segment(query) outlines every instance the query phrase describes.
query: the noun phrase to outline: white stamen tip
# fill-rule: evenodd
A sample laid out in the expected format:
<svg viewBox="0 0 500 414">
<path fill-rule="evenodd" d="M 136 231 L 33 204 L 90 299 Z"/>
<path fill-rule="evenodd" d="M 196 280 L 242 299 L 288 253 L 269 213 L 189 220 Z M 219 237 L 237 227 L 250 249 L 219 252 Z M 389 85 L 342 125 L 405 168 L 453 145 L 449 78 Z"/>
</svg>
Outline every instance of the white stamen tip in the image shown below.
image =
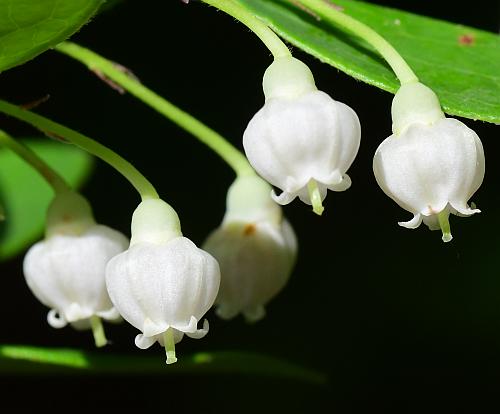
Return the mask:
<svg viewBox="0 0 500 414">
<path fill-rule="evenodd" d="M 166 365 L 167 364 L 169 365 L 177 362 L 177 359 L 175 355 L 175 351 L 174 353 L 167 353 Z"/>
<path fill-rule="evenodd" d="M 443 242 L 450 242 L 453 238 L 454 237 L 450 234 L 452 233 L 443 233 L 443 234 L 442 238 Z"/>
</svg>

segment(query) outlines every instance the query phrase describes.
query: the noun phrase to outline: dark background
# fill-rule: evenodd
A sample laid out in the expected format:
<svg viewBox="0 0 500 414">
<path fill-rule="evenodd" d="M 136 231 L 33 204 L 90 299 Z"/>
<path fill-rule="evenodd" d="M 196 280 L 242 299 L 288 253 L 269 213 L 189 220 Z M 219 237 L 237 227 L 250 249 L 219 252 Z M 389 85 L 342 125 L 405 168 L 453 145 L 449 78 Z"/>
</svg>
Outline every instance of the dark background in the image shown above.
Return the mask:
<svg viewBox="0 0 500 414">
<path fill-rule="evenodd" d="M 237 375 L 210 376 L 106 377 L 1 377 L 0 382 L 0 407 L 68 410 L 128 408 L 164 411 L 213 413 L 268 412 L 356 412 L 362 410 L 402 413 L 443 412 L 498 412 L 500 381 L 500 302 L 498 188 L 498 126 L 463 119 L 482 139 L 488 163 L 484 184 L 472 199 L 484 212 L 469 219 L 451 218 L 454 241 L 442 244 L 439 232 L 429 232 L 424 226 L 412 232 L 396 224 L 411 217 L 380 191 L 370 168 L 375 149 L 390 132 L 391 95 L 357 81 L 295 49 L 313 71 L 319 88 L 356 109 L 363 129 L 361 150 L 349 173 L 354 183 L 349 191 L 327 195 L 325 216 L 319 218 L 298 201 L 284 208 L 299 237 L 300 253 L 296 269 L 286 289 L 269 305 L 267 318 L 255 325 L 246 325 L 241 318 L 225 323 L 209 312 L 211 327 L 208 337 L 198 341 L 185 338 L 177 347 L 179 359 L 191 352 L 217 350 L 252 350 L 276 356 L 328 373 L 330 380 L 327 387 Z M 251 33 L 231 18 L 197 2 L 186 5 L 177 0 L 155 1 L 128 1 L 96 18 L 72 39 L 128 67 L 148 86 L 215 128 L 241 149 L 241 135 L 249 119 L 262 106 L 261 78 L 272 57 Z M 30 102 L 47 94 L 52 98 L 36 110 L 100 140 L 134 163 L 158 188 L 179 213 L 185 234 L 199 245 L 223 217 L 226 190 L 233 178 L 231 170 L 203 145 L 130 96 L 120 96 L 81 65 L 55 52 L 48 52 L 25 65 L 7 71 L 0 76 L 0 97 L 16 103 Z M 47 310 L 30 294 L 21 275 L 21 257 L 2 265 L 3 284 L 0 290 L 1 342 L 92 349 L 92 334 L 49 328 L 45 319 Z M 126 180 L 100 162 L 82 191 L 91 201 L 98 220 L 128 234 L 131 214 L 139 199 Z M 498 32 L 499 2 L 465 2 L 379 1 L 386 5 Z M 157 346 L 141 352 L 132 343 L 137 331 L 128 325 L 106 327 L 113 345 L 99 352 L 150 353 L 163 363 L 163 351 Z M 2 117 L 4 128 L 16 135 L 33 135 L 33 130 Z"/>
</svg>

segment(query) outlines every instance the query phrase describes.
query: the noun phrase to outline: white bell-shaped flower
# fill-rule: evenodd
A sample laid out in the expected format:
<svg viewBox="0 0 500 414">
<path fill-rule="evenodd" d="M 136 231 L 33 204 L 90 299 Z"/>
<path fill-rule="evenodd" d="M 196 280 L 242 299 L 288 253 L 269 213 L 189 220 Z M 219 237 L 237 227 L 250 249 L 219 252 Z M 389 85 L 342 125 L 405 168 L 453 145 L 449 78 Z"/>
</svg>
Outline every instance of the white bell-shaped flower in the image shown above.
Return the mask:
<svg viewBox="0 0 500 414">
<path fill-rule="evenodd" d="M 316 88 L 312 73 L 304 63 L 292 57 L 276 58 L 264 74 L 263 85 L 265 96 L 265 104 L 250 121 L 244 133 L 243 142 L 245 152 L 250 162 L 260 176 L 283 191 L 278 197 L 273 193 L 274 200 L 283 205 L 289 203 L 297 196 L 307 204 L 312 204 L 315 212 L 320 215 L 323 211 L 322 202 L 326 196 L 327 190 L 343 191 L 350 187 L 351 181 L 346 172 L 354 160 L 359 148 L 361 131 L 357 115 L 350 107 L 333 99 Z"/>
<path fill-rule="evenodd" d="M 216 314 L 224 319 L 231 319 L 241 312 L 250 323 L 265 316 L 264 306 L 283 289 L 289 278 L 296 258 L 297 242 L 292 227 L 282 216 L 282 209 L 270 197 L 270 186 L 264 181 L 256 176 L 239 177 L 231 186 L 227 196 L 227 209 L 222 224 L 210 234 L 203 247 L 218 260 L 221 271 L 221 284 L 216 301 Z"/>
<path fill-rule="evenodd" d="M 392 107 L 393 127 L 393 134 L 381 143 L 374 156 L 373 168 L 376 179 L 383 191 L 404 209 L 414 214 L 413 220 L 398 223 L 406 228 L 416 228 L 423 222 L 432 230 L 442 229 L 444 242 L 452 240 L 448 218 L 450 213 L 461 216 L 469 216 L 480 211 L 467 205 L 471 196 L 475 193 L 482 183 L 485 171 L 485 162 L 482 144 L 476 133 L 458 120 L 444 117 L 437 97 L 432 90 L 419 82 L 401 86 L 394 99 Z"/>
<path fill-rule="evenodd" d="M 123 234 L 106 226 L 96 224 L 92 216 L 90 205 L 82 196 L 73 192 L 66 192 L 56 196 L 48 210 L 46 238 L 32 246 L 27 253 L 24 260 L 24 273 L 27 284 L 38 300 L 51 309 L 48 314 L 48 323 L 55 328 L 63 328 L 68 322 L 77 329 L 92 329 L 98 346 L 105 345 L 106 341 L 100 318 L 113 321 L 121 320 L 120 316 L 110 301 L 105 284 L 105 268 L 110 259 L 127 248 L 128 240 Z"/>
<path fill-rule="evenodd" d="M 107 288 L 112 301 L 124 319 L 142 332 L 135 339 L 136 345 L 142 349 L 148 348 L 157 341 L 166 349 L 168 363 L 176 363 L 175 350 L 175 343 L 179 342 L 185 334 L 193 338 L 202 338 L 208 331 L 208 322 L 205 320 L 202 330 L 197 328 L 198 322 L 214 303 L 220 283 L 220 271 L 216 260 L 182 235 L 178 216 L 168 204 L 159 199 L 148 199 L 141 202 L 133 214 L 132 223 L 132 235 L 129 249 L 117 256 L 109 262 L 106 275 Z"/>
</svg>

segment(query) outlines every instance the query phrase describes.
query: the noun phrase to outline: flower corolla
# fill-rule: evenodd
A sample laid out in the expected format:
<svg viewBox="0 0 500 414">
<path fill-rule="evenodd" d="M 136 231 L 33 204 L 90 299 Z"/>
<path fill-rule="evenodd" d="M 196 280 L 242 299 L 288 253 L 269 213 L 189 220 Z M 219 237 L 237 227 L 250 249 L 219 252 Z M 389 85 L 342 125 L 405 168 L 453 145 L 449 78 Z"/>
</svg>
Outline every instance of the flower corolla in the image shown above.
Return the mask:
<svg viewBox="0 0 500 414">
<path fill-rule="evenodd" d="M 25 278 L 28 286 L 38 300 L 51 309 L 48 314 L 48 323 L 55 328 L 61 328 L 69 323 L 77 329 L 93 329 L 97 345 L 102 347 L 106 342 L 99 318 L 113 321 L 122 320 L 110 301 L 105 284 L 105 270 L 109 260 L 127 248 L 128 240 L 123 234 L 106 226 L 95 224 L 89 203 L 79 194 L 70 191 L 57 195 L 49 207 L 47 215 L 46 238 L 31 247 L 25 256 L 23 265 Z"/>
<path fill-rule="evenodd" d="M 257 176 L 248 176 L 235 179 L 228 192 L 226 212 L 221 225 L 209 235 L 203 247 L 218 260 L 221 270 L 221 284 L 216 301 L 216 314 L 224 319 L 231 319 L 241 312 L 247 321 L 254 322 L 264 317 L 266 304 L 284 288 L 292 271 L 296 259 L 297 245 L 296 237 L 290 224 L 282 215 L 282 209 L 270 197 L 270 186 Z"/>
<path fill-rule="evenodd" d="M 442 229 L 444 242 L 452 240 L 448 215 L 469 216 L 481 211 L 468 205 L 468 201 L 481 185 L 485 172 L 485 160 L 482 144 L 476 133 L 458 120 L 444 117 L 437 97 L 431 89 L 418 82 L 402 86 L 395 96 L 392 107 L 393 134 L 381 143 L 374 156 L 373 168 L 376 179 L 382 190 L 400 206 L 414 215 L 410 221 L 398 223 L 403 227 L 416 228 L 423 222 L 432 230 Z"/>
<path fill-rule="evenodd" d="M 327 94 L 317 89 L 312 73 L 304 63 L 292 57 L 276 58 L 264 74 L 263 85 L 265 97 L 265 105 L 253 116 L 244 133 L 243 142 L 246 155 L 258 174 L 270 183 L 284 191 L 278 196 L 273 193 L 274 198 L 279 204 L 286 205 L 298 196 L 305 203 L 313 206 L 313 210 L 318 214 L 323 212 L 322 202 L 326 196 L 327 190 L 343 191 L 350 187 L 351 181 L 346 172 L 351 165 L 359 149 L 361 132 L 359 120 L 356 114 L 349 106 L 334 100 Z"/>
<path fill-rule="evenodd" d="M 202 329 L 198 329 L 197 324 L 214 303 L 220 283 L 220 270 L 216 260 L 188 239 L 182 236 L 178 216 L 168 204 L 159 199 L 146 199 L 140 203 L 132 217 L 132 235 L 129 249 L 109 261 L 106 274 L 106 281 L 109 294 L 113 303 L 125 320 L 142 332 L 136 336 L 135 344 L 142 349 L 148 348 L 156 342 L 165 347 L 168 364 L 176 362 L 175 344 L 181 340 L 184 334 L 193 338 L 202 338 L 208 331 L 208 323 L 205 319 Z"/>
</svg>

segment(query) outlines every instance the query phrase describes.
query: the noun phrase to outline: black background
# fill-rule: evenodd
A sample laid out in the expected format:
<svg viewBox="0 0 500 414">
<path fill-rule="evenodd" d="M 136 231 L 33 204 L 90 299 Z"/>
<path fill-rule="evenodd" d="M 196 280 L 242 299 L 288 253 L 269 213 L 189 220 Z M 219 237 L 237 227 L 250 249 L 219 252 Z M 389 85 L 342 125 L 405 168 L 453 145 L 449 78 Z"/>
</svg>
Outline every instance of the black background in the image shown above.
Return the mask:
<svg viewBox="0 0 500 414">
<path fill-rule="evenodd" d="M 125 408 L 183 412 L 334 412 L 379 411 L 401 413 L 444 412 L 498 412 L 500 407 L 500 302 L 498 190 L 498 126 L 463 119 L 482 139 L 487 159 L 487 174 L 482 187 L 472 198 L 484 212 L 469 219 L 451 218 L 454 241 L 443 245 L 440 235 L 423 227 L 411 232 L 396 224 L 411 217 L 383 194 L 374 181 L 371 164 L 375 148 L 390 132 L 390 94 L 364 84 L 294 49 L 294 53 L 312 68 L 319 88 L 355 108 L 362 123 L 362 145 L 357 158 L 349 172 L 354 184 L 346 193 L 329 193 L 321 219 L 297 201 L 284 208 L 299 237 L 300 253 L 296 269 L 285 291 L 269 305 L 266 320 L 249 327 L 241 318 L 225 323 L 209 312 L 210 334 L 200 341 L 185 339 L 177 346 L 179 358 L 192 352 L 216 350 L 252 350 L 280 357 L 329 373 L 330 382 L 327 387 L 237 375 L 210 376 L 32 377 L 1 377 L 0 382 L 0 408 L 47 408 L 64 411 Z M 186 5 L 177 0 L 128 2 L 99 16 L 72 39 L 132 69 L 143 83 L 215 128 L 241 149 L 241 136 L 246 124 L 262 104 L 261 78 L 272 57 L 250 32 L 229 17 L 197 2 Z M 130 96 L 120 96 L 81 65 L 55 52 L 48 52 L 28 63 L 0 75 L 0 97 L 16 103 L 30 102 L 47 94 L 51 96 L 37 111 L 100 140 L 134 163 L 158 188 L 162 196 L 174 206 L 180 215 L 184 233 L 199 245 L 222 218 L 227 188 L 233 178 L 231 170 L 203 145 Z M 45 323 L 46 309 L 32 297 L 21 274 L 21 257 L 2 265 L 0 296 L 0 342 L 92 349 L 92 335 L 71 330 L 54 330 Z M 83 191 L 92 203 L 98 220 L 128 234 L 131 214 L 139 199 L 124 179 L 100 161 Z M 386 5 L 498 32 L 499 2 L 464 2 L 380 1 Z M 151 353 L 161 365 L 165 359 L 158 345 L 144 352 L 132 345 L 136 330 L 126 325 L 106 328 L 113 345 L 99 352 Z M 32 130 L 14 121 L 1 118 L 5 129 L 18 136 L 34 134 Z"/>
</svg>

